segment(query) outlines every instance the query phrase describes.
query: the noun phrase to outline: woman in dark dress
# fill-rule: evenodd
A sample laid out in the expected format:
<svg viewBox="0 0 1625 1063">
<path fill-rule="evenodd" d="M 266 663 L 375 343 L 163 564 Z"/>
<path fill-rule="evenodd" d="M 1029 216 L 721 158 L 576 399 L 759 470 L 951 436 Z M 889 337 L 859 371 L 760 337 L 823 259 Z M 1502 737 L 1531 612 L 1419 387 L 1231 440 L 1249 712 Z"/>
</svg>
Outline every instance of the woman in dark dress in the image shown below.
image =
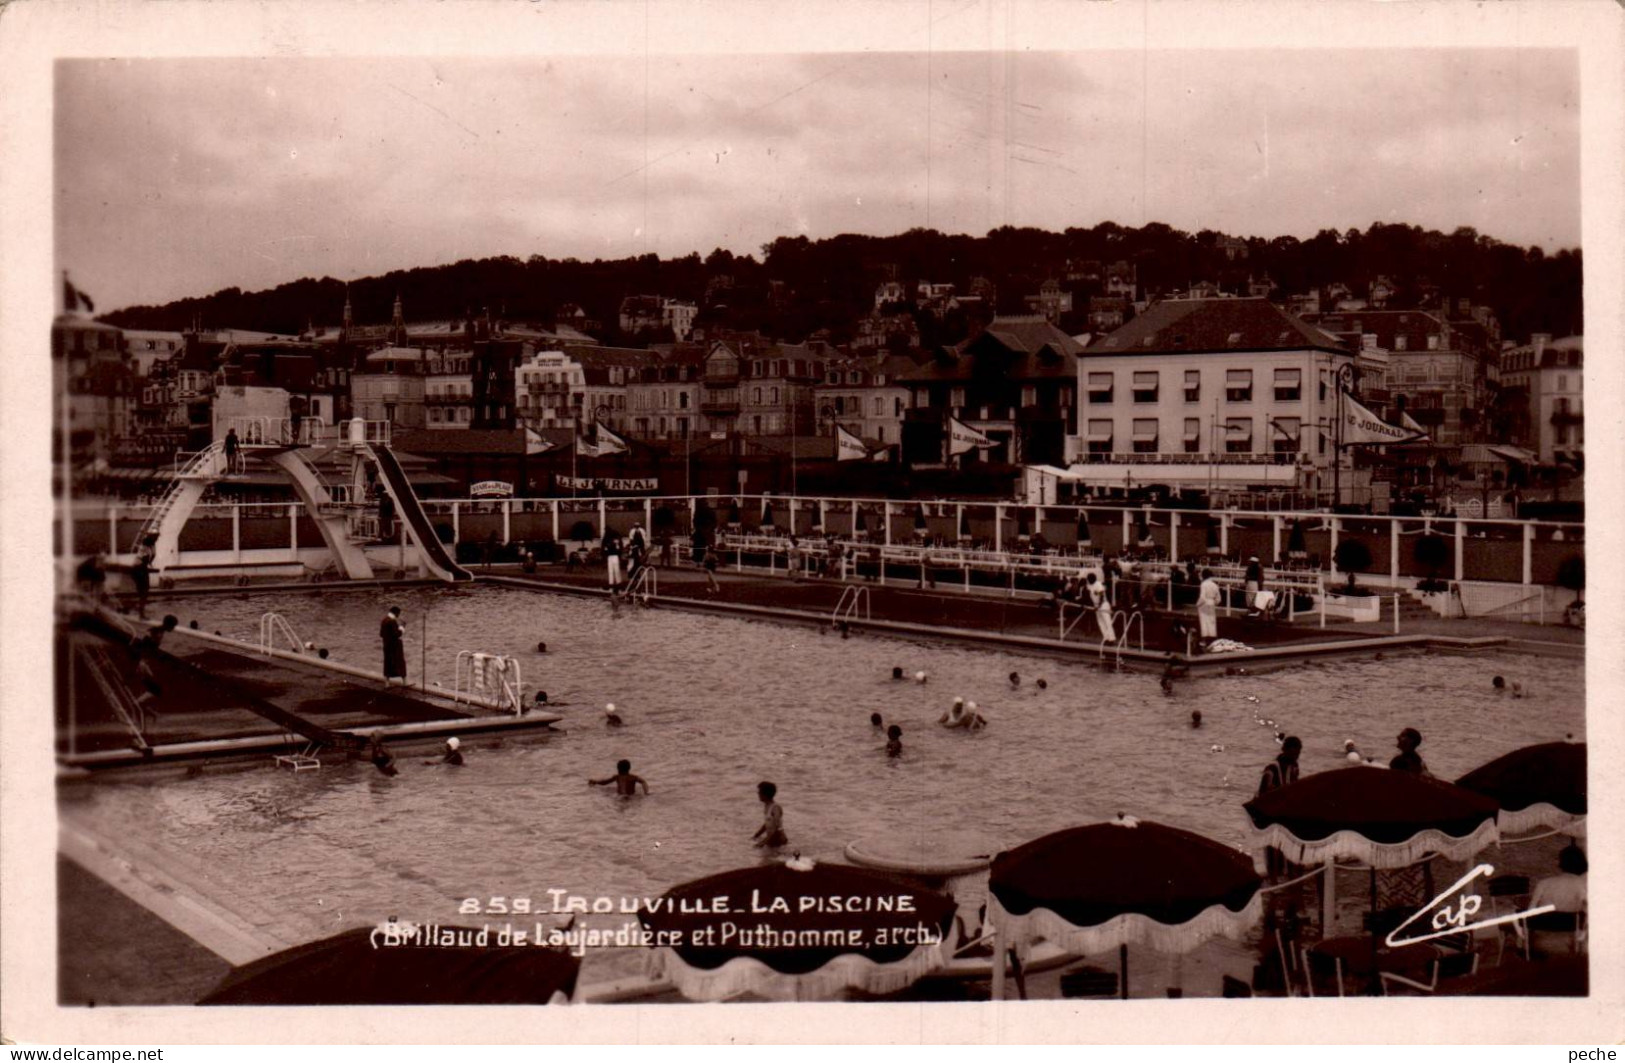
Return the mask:
<svg viewBox="0 0 1625 1063">
<path fill-rule="evenodd" d="M 389 610 L 380 625 L 380 636 L 383 642 L 384 660 L 383 671 L 387 682 L 398 677 L 404 684 L 407 676 L 402 627 L 400 622 L 401 608 L 393 605 Z"/>
</svg>

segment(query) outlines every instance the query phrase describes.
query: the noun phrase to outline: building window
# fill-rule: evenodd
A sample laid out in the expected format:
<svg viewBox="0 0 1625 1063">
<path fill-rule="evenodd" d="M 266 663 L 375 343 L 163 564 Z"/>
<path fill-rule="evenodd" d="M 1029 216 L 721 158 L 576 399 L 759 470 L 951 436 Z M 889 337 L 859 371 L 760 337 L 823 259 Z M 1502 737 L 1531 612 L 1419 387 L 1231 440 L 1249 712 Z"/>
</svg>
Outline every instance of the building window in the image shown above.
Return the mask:
<svg viewBox="0 0 1625 1063">
<path fill-rule="evenodd" d="M 1402 334 L 1397 334 L 1394 338 L 1394 350 L 1399 351 L 1403 351 L 1407 350 L 1408 342 L 1408 337 Z"/>
<path fill-rule="evenodd" d="M 429 410 L 429 419 L 431 423 L 440 423 L 441 417 L 441 409 L 438 407 L 431 407 Z"/>
<path fill-rule="evenodd" d="M 1088 423 L 1088 427 L 1086 439 L 1089 454 L 1112 454 L 1113 421 L 1109 419 L 1090 419 Z"/>
<path fill-rule="evenodd" d="M 761 415 L 753 415 L 754 434 L 758 436 L 762 435 L 762 419 Z"/>
<path fill-rule="evenodd" d="M 690 395 L 686 390 L 678 392 L 678 407 L 681 409 L 688 409 L 690 405 Z"/>
<path fill-rule="evenodd" d="M 965 406 L 966 400 L 966 393 L 964 387 L 953 387 L 950 392 L 950 398 L 949 405 L 956 408 Z"/>
<path fill-rule="evenodd" d="M 876 428 L 877 436 L 877 441 L 883 444 L 886 442 L 885 437 L 885 429 L 883 425 Z"/>
<path fill-rule="evenodd" d="M 1231 453 L 1253 453 L 1253 423 L 1251 418 L 1228 418 L 1226 425 L 1226 452 Z"/>
<path fill-rule="evenodd" d="M 753 396 L 752 401 L 756 404 L 761 404 L 762 400 L 762 388 L 758 386 L 753 388 Z"/>
<path fill-rule="evenodd" d="M 1159 398 L 1159 373 L 1155 371 L 1134 371 L 1133 376 L 1133 402 L 1138 403 L 1156 403 Z"/>
<path fill-rule="evenodd" d="M 1278 454 L 1291 454 L 1298 452 L 1301 428 L 1300 418 L 1290 417 L 1280 417 L 1271 421 L 1271 430 L 1272 450 Z"/>
<path fill-rule="evenodd" d="M 1567 390 L 1567 377 L 1563 374 L 1559 374 L 1557 377 L 1557 384 L 1556 391 L 1563 392 Z"/>
<path fill-rule="evenodd" d="M 884 398 L 876 395 L 873 399 L 873 411 L 875 416 L 884 416 Z"/>
<path fill-rule="evenodd" d="M 1296 402 L 1301 400 L 1301 369 L 1276 368 L 1274 372 L 1274 399 L 1279 402 Z"/>
<path fill-rule="evenodd" d="M 1228 402 L 1250 402 L 1252 398 L 1252 369 L 1231 369 L 1226 372 L 1226 397 Z"/>
<path fill-rule="evenodd" d="M 1113 400 L 1113 374 L 1109 372 L 1089 372 L 1087 379 L 1087 385 L 1089 393 L 1089 403 L 1094 404 L 1110 404 Z"/>
<path fill-rule="evenodd" d="M 1199 418 L 1184 418 L 1183 447 L 1185 453 L 1199 453 L 1201 442 L 1201 422 Z"/>
<path fill-rule="evenodd" d="M 1137 418 L 1133 422 L 1133 452 L 1138 453 L 1156 453 L 1158 448 L 1158 420 L 1154 418 L 1144 419 Z"/>
<path fill-rule="evenodd" d="M 1439 336 L 1436 334 L 1430 334 L 1427 338 L 1427 349 L 1433 351 L 1439 349 Z"/>
<path fill-rule="evenodd" d="M 1200 402 L 1201 386 L 1201 374 L 1199 370 L 1186 370 L 1184 376 L 1184 398 L 1186 402 Z"/>
<path fill-rule="evenodd" d="M 770 404 L 778 405 L 779 401 L 779 387 L 772 387 L 770 390 Z"/>
</svg>

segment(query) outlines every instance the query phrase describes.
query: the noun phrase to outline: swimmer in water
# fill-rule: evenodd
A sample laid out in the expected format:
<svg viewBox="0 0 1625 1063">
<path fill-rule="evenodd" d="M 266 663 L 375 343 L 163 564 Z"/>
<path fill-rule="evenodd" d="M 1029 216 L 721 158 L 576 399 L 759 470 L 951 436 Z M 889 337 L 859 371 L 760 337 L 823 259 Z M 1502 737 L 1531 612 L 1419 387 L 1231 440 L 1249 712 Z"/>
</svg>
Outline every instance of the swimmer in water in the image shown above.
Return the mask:
<svg viewBox="0 0 1625 1063">
<path fill-rule="evenodd" d="M 966 725 L 966 706 L 963 698 L 956 697 L 948 710 L 939 718 L 938 723 L 949 728 L 955 728 Z"/>
<path fill-rule="evenodd" d="M 374 734 L 370 751 L 370 760 L 381 773 L 387 776 L 394 776 L 398 774 L 398 770 L 395 766 L 395 758 L 384 746 L 382 740 Z"/>
<path fill-rule="evenodd" d="M 895 681 L 900 681 L 905 678 L 904 671 L 901 666 L 893 666 L 891 674 L 891 678 Z"/>
<path fill-rule="evenodd" d="M 1021 684 L 1021 679 L 1018 672 L 1013 672 L 1010 673 L 1008 678 L 1012 688 L 1018 688 Z"/>
<path fill-rule="evenodd" d="M 763 822 L 753 836 L 753 844 L 760 848 L 780 848 L 789 842 L 782 828 L 783 816 L 782 808 L 776 803 L 776 784 L 764 780 L 757 786 L 758 797 L 763 807 Z"/>
<path fill-rule="evenodd" d="M 987 726 L 988 722 L 980 713 L 977 703 L 973 701 L 966 706 L 966 714 L 968 718 L 967 729 L 973 731 L 981 730 Z"/>
<path fill-rule="evenodd" d="M 1039 690 L 1047 690 L 1047 680 L 1041 678 L 1036 681 L 1036 685 Z"/>
<path fill-rule="evenodd" d="M 606 705 L 605 709 L 606 717 L 606 726 L 610 728 L 619 728 L 623 726 L 623 720 L 619 715 L 614 704 L 612 703 Z"/>
<path fill-rule="evenodd" d="M 614 785 L 618 796 L 631 797 L 636 794 L 637 787 L 641 786 L 645 795 L 649 794 L 649 788 L 645 780 L 631 773 L 631 761 L 623 759 L 617 762 L 615 775 L 599 780 L 588 779 L 589 784 L 595 786 Z"/>
<path fill-rule="evenodd" d="M 870 722 L 873 728 L 881 730 L 884 726 L 883 716 L 877 712 L 873 712 L 870 717 Z"/>
<path fill-rule="evenodd" d="M 428 760 L 424 761 L 425 766 L 439 763 L 462 766 L 465 762 L 460 750 L 460 740 L 455 737 L 451 737 L 446 740 L 444 753 L 440 761 Z"/>
<path fill-rule="evenodd" d="M 1203 716 L 1199 709 L 1193 709 L 1190 715 L 1190 725 L 1192 729 L 1199 729 L 1202 725 Z"/>
<path fill-rule="evenodd" d="M 924 684 L 928 681 L 927 673 L 923 671 L 917 671 L 914 675 L 914 679 L 917 683 Z"/>
<path fill-rule="evenodd" d="M 902 756 L 902 730 L 900 726 L 893 724 L 887 730 L 888 740 L 886 746 L 886 754 L 889 759 L 896 759 Z"/>
<path fill-rule="evenodd" d="M 1354 741 L 1351 739 L 1344 742 L 1344 754 L 1346 761 L 1352 764 L 1361 764 L 1365 763 L 1363 755 L 1358 750 Z"/>
<path fill-rule="evenodd" d="M 1511 694 L 1514 699 L 1522 698 L 1527 694 L 1521 681 L 1515 680 L 1511 684 Z"/>
<path fill-rule="evenodd" d="M 1506 692 L 1506 681 L 1503 676 L 1497 675 L 1492 679 L 1492 687 L 1498 694 Z"/>
</svg>

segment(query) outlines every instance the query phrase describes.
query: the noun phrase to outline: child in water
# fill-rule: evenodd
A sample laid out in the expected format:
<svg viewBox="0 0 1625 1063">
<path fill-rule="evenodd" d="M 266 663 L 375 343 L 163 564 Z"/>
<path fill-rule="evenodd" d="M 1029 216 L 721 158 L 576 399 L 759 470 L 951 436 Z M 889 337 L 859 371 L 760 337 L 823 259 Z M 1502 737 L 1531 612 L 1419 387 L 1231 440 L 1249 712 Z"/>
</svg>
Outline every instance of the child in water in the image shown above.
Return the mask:
<svg viewBox="0 0 1625 1063">
<path fill-rule="evenodd" d="M 753 844 L 760 848 L 778 848 L 787 844 L 787 838 L 782 828 L 783 813 L 781 807 L 775 802 L 776 788 L 775 783 L 764 781 L 758 784 L 758 796 L 763 808 L 763 821 L 757 832 L 753 835 Z"/>
<path fill-rule="evenodd" d="M 370 758 L 375 767 L 383 774 L 387 776 L 394 776 L 398 774 L 398 770 L 395 766 L 395 758 L 384 746 L 380 738 L 375 735 L 373 738 L 370 753 Z"/>
<path fill-rule="evenodd" d="M 902 754 L 902 744 L 901 740 L 902 730 L 899 726 L 894 724 L 889 727 L 887 732 L 888 738 L 886 749 L 887 758 L 894 759 L 900 758 Z"/>
<path fill-rule="evenodd" d="M 884 726 L 883 718 L 879 712 L 873 712 L 870 717 L 870 722 L 873 728 L 881 730 Z"/>
<path fill-rule="evenodd" d="M 637 786 L 641 786 L 645 795 L 649 794 L 649 788 L 645 780 L 631 773 L 629 761 L 624 759 L 617 762 L 615 775 L 599 780 L 588 779 L 589 785 L 600 786 L 614 785 L 618 796 L 631 797 L 635 795 Z"/>
</svg>

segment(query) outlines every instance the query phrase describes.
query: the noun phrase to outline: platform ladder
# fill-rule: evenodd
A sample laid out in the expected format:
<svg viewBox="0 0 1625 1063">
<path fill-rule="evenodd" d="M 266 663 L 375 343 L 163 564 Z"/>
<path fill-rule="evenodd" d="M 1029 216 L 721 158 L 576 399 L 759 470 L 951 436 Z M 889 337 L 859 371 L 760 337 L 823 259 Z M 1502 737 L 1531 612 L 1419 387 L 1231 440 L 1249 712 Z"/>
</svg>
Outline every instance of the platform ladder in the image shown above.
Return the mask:
<svg viewBox="0 0 1625 1063">
<path fill-rule="evenodd" d="M 626 587 L 625 595 L 628 600 L 635 598 L 645 605 L 658 595 L 658 579 L 657 570 L 651 564 L 643 564 Z"/>
<path fill-rule="evenodd" d="M 473 704 L 483 702 L 519 715 L 524 712 L 523 687 L 520 665 L 512 656 L 464 650 L 458 653 L 455 664 L 453 700 Z"/>
<path fill-rule="evenodd" d="M 831 617 L 832 623 L 838 623 L 844 620 L 855 620 L 859 618 L 859 609 L 862 608 L 862 619 L 868 620 L 872 619 L 869 587 L 860 585 L 845 587 Z"/>
<path fill-rule="evenodd" d="M 145 736 L 146 714 L 137 697 L 117 673 L 103 645 L 95 644 L 80 648 L 88 664 L 88 669 L 107 702 L 133 737 L 135 748 L 145 754 L 152 750 Z"/>
<path fill-rule="evenodd" d="M 1110 644 L 1114 650 L 1114 669 L 1121 670 L 1122 652 L 1129 639 L 1131 632 L 1138 630 L 1137 649 L 1144 652 L 1144 613 L 1137 609 L 1132 612 L 1117 609 L 1113 614 L 1113 628 L 1118 631 L 1118 638 Z M 1099 642 L 1098 659 L 1103 661 L 1108 643 L 1103 634 Z"/>
<path fill-rule="evenodd" d="M 268 653 L 276 648 L 275 644 L 279 635 L 291 644 L 293 652 L 302 654 L 306 647 L 285 617 L 275 612 L 268 612 L 262 615 L 260 623 L 260 648 L 262 653 Z"/>
<path fill-rule="evenodd" d="M 224 443 L 216 440 L 204 449 L 195 453 L 175 471 L 171 486 L 140 528 L 132 545 L 132 551 L 137 550 L 146 538 L 159 536 L 164 519 L 177 502 L 185 489 L 186 481 L 204 477 L 211 478 L 222 474 L 221 466 L 224 458 Z"/>
</svg>

